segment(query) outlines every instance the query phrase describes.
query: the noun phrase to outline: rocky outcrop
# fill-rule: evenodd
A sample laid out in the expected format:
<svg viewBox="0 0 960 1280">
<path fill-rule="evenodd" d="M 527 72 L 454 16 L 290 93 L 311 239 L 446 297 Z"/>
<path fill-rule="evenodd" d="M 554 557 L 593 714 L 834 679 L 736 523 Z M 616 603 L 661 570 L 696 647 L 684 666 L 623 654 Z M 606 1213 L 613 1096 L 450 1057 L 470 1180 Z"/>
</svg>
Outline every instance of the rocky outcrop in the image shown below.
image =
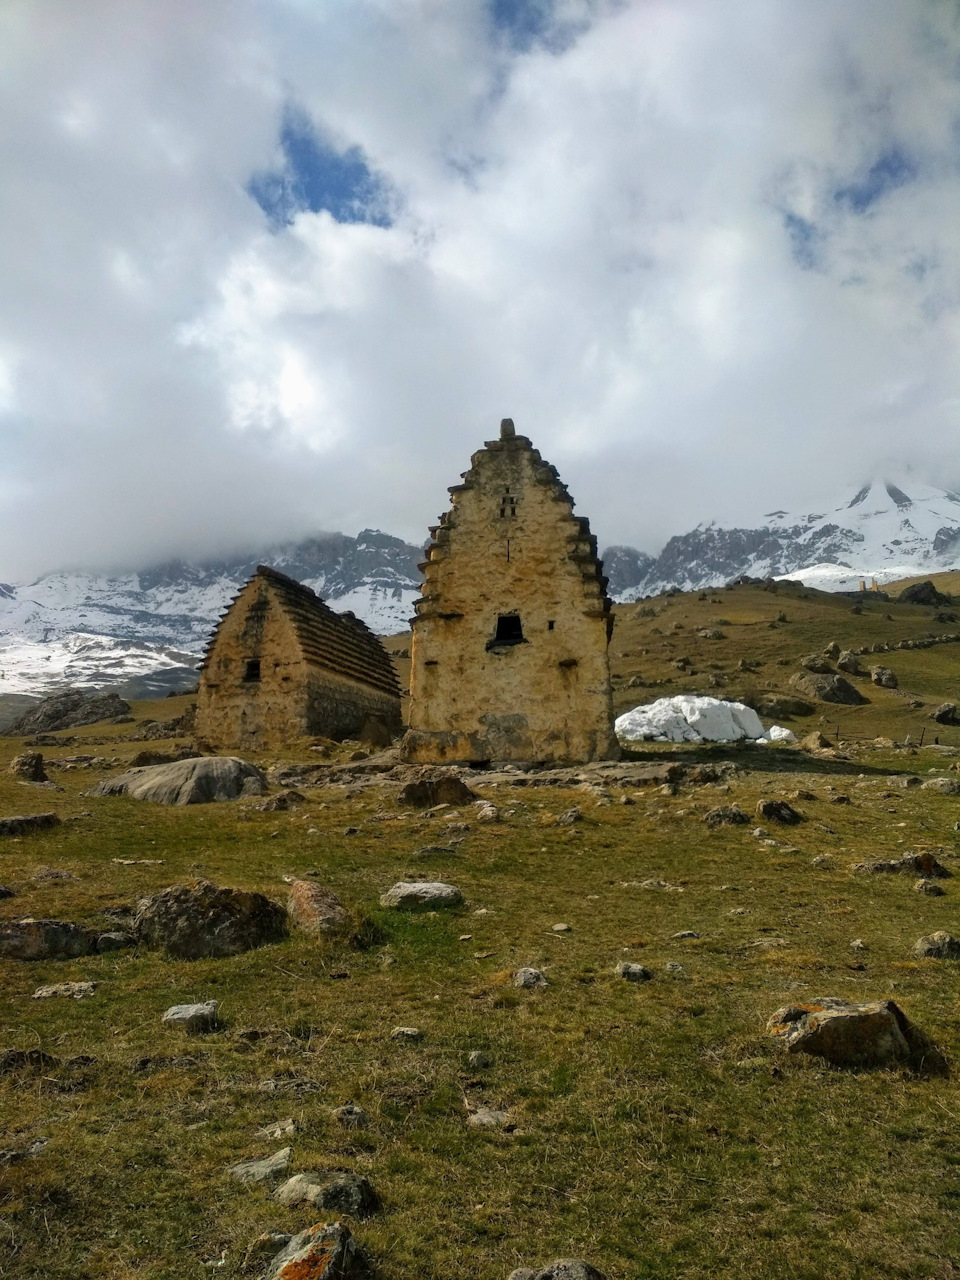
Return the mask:
<svg viewBox="0 0 960 1280">
<path fill-rule="evenodd" d="M 255 766 L 235 757 L 201 756 L 161 765 L 147 766 L 131 770 L 104 781 L 89 794 L 100 796 L 128 795 L 135 799 L 170 805 L 183 805 L 231 800 L 243 795 L 260 795 L 266 788 L 266 776 Z"/>
<path fill-rule="evenodd" d="M 87 691 L 76 689 L 68 689 L 44 699 L 24 714 L 4 731 L 5 736 L 24 736 L 84 726 L 106 720 L 112 720 L 130 715 L 131 709 L 130 704 L 116 694 L 97 690 Z"/>
<path fill-rule="evenodd" d="M 223 958 L 281 940 L 287 931 L 286 911 L 261 893 L 217 886 L 204 880 L 194 884 L 172 886 L 139 902 L 133 926 L 141 942 L 148 947 L 164 949 L 167 954 L 180 959 Z"/>
<path fill-rule="evenodd" d="M 922 605 L 934 607 L 945 606 L 952 604 L 952 598 L 937 591 L 931 579 L 921 582 L 910 585 L 901 592 L 898 598 L 899 603 Z"/>
</svg>

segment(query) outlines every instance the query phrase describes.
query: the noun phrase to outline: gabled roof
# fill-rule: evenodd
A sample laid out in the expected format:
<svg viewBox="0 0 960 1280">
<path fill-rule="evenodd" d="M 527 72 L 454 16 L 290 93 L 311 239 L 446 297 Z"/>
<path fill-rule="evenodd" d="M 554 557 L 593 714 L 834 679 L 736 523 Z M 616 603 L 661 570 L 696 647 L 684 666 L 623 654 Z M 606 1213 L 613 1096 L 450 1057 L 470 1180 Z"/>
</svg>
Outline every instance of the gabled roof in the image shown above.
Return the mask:
<svg viewBox="0 0 960 1280">
<path fill-rule="evenodd" d="M 400 698 L 400 690 L 394 667 L 380 640 L 365 624 L 351 613 L 338 614 L 329 608 L 312 589 L 269 566 L 259 565 L 255 574 L 235 597 L 221 618 L 208 643 L 201 666 L 204 671 L 216 643 L 220 628 L 242 594 L 258 578 L 269 584 L 282 609 L 293 625 L 304 659 L 308 663 L 355 679 L 391 696 Z"/>
</svg>

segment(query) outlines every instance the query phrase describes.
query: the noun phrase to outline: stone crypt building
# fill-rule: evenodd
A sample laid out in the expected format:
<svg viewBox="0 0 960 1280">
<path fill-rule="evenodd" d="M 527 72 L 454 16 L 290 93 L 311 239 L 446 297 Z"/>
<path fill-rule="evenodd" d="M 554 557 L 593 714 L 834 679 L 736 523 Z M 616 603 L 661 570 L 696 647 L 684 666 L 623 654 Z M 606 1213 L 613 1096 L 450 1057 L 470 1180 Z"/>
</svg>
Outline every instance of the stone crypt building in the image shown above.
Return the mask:
<svg viewBox="0 0 960 1280">
<path fill-rule="evenodd" d="M 391 660 L 379 639 L 352 613 L 335 614 L 308 586 L 262 564 L 234 599 L 213 633 L 202 662 L 195 729 L 199 742 L 219 750 L 250 749 L 284 745 L 301 737 L 320 735 L 339 740 L 360 735 L 373 727 L 385 728 L 391 735 L 401 732 L 400 690 Z"/>
<path fill-rule="evenodd" d="M 587 520 L 573 515 L 574 503 L 557 472 L 505 418 L 498 438 L 474 454 L 462 483 L 451 488 L 452 507 L 432 530 L 413 627 L 409 725 L 401 747 L 404 760 L 423 763 L 507 761 L 583 762 L 617 757 L 607 650 L 614 623 L 596 543 Z"/>
</svg>

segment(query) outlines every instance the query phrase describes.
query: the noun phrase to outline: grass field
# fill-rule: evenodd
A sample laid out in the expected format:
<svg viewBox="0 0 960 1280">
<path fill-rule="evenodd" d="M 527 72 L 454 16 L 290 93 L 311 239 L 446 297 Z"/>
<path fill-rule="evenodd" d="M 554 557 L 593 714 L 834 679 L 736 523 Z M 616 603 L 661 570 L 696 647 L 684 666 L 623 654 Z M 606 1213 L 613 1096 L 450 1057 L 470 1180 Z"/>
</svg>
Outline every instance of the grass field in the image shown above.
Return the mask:
<svg viewBox="0 0 960 1280">
<path fill-rule="evenodd" d="M 956 873 L 958 798 L 889 783 L 904 774 L 948 776 L 960 753 L 859 741 L 937 733 L 941 745 L 960 747 L 960 730 L 932 724 L 928 711 L 957 694 L 960 644 L 877 655 L 900 676 L 896 692 L 856 681 L 872 700 L 861 708 L 827 707 L 788 724 L 797 732 L 839 728 L 841 750 L 817 757 L 789 748 L 643 748 L 650 759 L 731 760 L 739 769 L 728 784 L 646 790 L 507 787 L 476 786 L 502 809 L 502 822 L 478 825 L 469 808 L 426 816 L 398 808 L 395 788 L 307 787 L 303 807 L 288 813 L 256 812 L 251 801 L 174 810 L 82 794 L 111 770 L 83 768 L 52 773 L 63 791 L 36 790 L 5 772 L 21 742 L 0 738 L 0 814 L 57 810 L 64 825 L 23 838 L 0 838 L 0 881 L 17 889 L 2 914 L 109 923 L 111 912 L 162 886 L 200 877 L 284 897 L 284 875 L 314 876 L 379 925 L 380 937 L 363 949 L 300 936 L 229 960 L 185 962 L 129 951 L 63 963 L 3 963 L 2 1048 L 41 1048 L 57 1061 L 0 1076 L 5 1148 L 49 1140 L 42 1152 L 0 1169 L 0 1276 L 26 1280 L 160 1280 L 240 1276 L 247 1244 L 269 1226 L 294 1232 L 317 1219 L 227 1177 L 227 1165 L 293 1145 L 293 1171 L 349 1168 L 368 1174 L 384 1202 L 381 1214 L 351 1226 L 379 1280 L 504 1280 L 514 1266 L 583 1255 L 615 1280 L 948 1278 L 960 1272 L 960 1102 L 955 1081 L 891 1072 L 844 1072 L 782 1054 L 765 1033 L 765 1020 L 778 1005 L 813 995 L 894 1000 L 960 1065 L 959 965 L 912 958 L 912 942 L 937 928 L 957 932 L 957 879 L 939 899 L 914 894 L 910 878 L 852 875 L 851 863 L 930 847 Z M 744 589 L 671 597 L 619 609 L 612 650 L 619 710 L 672 692 L 786 692 L 798 658 L 835 639 L 845 648 L 951 631 L 920 607 L 855 602 L 796 589 Z M 705 810 L 733 801 L 751 813 L 758 799 L 803 791 L 804 824 L 755 839 L 749 827 L 706 828 Z M 378 895 L 398 879 L 427 877 L 455 882 L 468 900 L 460 912 L 412 915 L 380 909 Z M 44 749 L 48 760 L 90 751 L 121 762 L 142 748 L 127 724 L 72 731 L 73 744 Z M 159 1024 L 171 1003 L 218 999 L 224 1030 L 189 1039 Z M 41 983 L 93 979 L 98 991 L 84 1001 L 30 999 Z M 509 1109 L 513 1132 L 468 1128 L 467 1105 Z M 543 968 L 551 984 L 541 992 L 514 990 L 508 975 L 523 964 Z M 343 1130 L 330 1110 L 352 1100 L 370 1113 L 368 1129 Z M 623 958 L 649 966 L 654 980 L 633 986 L 612 974 Z M 137 718 L 173 718 L 187 700 L 137 705 Z M 258 1128 L 291 1117 L 298 1129 L 280 1141 L 255 1136 Z M 423 847 L 449 845 L 448 821 L 468 824 L 453 851 L 419 855 Z M 424 1038 L 410 1045 L 389 1038 L 397 1025 L 419 1026 Z M 584 821 L 561 828 L 554 817 L 576 803 Z M 471 1072 L 466 1054 L 486 1049 L 493 1066 Z M 726 638 L 701 640 L 695 630 L 714 624 Z M 683 655 L 699 674 L 687 676 L 673 665 Z M 291 748 L 289 761 L 317 758 Z"/>
</svg>

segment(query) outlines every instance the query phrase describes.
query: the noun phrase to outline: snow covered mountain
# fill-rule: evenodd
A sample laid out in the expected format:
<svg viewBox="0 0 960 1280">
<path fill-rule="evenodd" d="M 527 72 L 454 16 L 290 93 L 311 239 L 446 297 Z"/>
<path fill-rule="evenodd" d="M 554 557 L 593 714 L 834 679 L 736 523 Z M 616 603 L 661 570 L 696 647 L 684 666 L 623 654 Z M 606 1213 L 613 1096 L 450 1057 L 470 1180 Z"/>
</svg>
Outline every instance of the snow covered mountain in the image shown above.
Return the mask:
<svg viewBox="0 0 960 1280">
<path fill-rule="evenodd" d="M 673 588 L 696 590 L 718 586 L 737 576 L 789 577 L 824 590 L 856 590 L 862 578 L 875 578 L 880 585 L 903 577 L 960 567 L 960 495 L 911 479 L 869 483 L 854 494 L 839 495 L 811 512 L 791 513 L 779 509 L 765 514 L 762 527 L 723 529 L 711 523 L 670 539 L 658 557 L 648 557 L 629 548 L 611 547 L 603 556 L 614 598 L 627 601 Z"/>
<path fill-rule="evenodd" d="M 87 687 L 122 685 L 152 674 L 168 687 L 181 687 L 194 681 L 196 660 L 223 610 L 260 563 L 271 565 L 312 587 L 336 611 L 352 610 L 377 632 L 388 633 L 406 628 L 419 589 L 421 548 L 378 531 L 364 530 L 355 538 L 340 534 L 327 534 L 222 561 L 199 563 L 178 562 L 112 575 L 57 571 L 25 584 L 0 583 L 0 694 L 41 694 L 66 683 Z"/>
</svg>

